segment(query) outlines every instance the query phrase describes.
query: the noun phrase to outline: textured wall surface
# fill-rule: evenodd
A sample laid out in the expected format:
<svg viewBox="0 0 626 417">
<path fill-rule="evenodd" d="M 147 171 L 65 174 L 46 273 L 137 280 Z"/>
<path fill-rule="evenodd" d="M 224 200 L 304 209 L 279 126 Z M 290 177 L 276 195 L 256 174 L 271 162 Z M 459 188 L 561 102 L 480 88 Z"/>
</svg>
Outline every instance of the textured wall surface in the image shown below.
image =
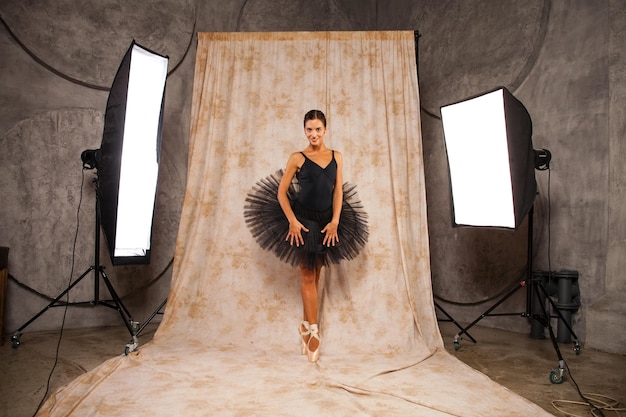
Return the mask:
<svg viewBox="0 0 626 417">
<path fill-rule="evenodd" d="M 142 322 L 169 292 L 170 265 L 186 177 L 188 131 L 196 31 L 419 30 L 419 67 L 433 285 L 438 300 L 458 321 L 471 322 L 524 276 L 526 258 L 526 223 L 517 232 L 452 228 L 449 183 L 439 106 L 503 85 L 525 104 L 533 120 L 535 149 L 548 148 L 553 156 L 550 172 L 536 172 L 540 192 L 534 208 L 534 269 L 579 271 L 583 308 L 574 315 L 574 331 L 591 346 L 612 351 L 625 349 L 624 335 L 601 331 L 600 322 L 623 323 L 626 280 L 623 276 L 626 235 L 623 185 L 625 66 L 623 48 L 626 23 L 624 2 L 617 0 L 526 0 L 510 2 L 495 0 L 405 0 L 383 1 L 331 0 L 312 2 L 301 0 L 177 1 L 26 1 L 6 0 L 0 6 L 4 26 L 0 38 L 0 167 L 0 246 L 10 246 L 9 273 L 26 286 L 53 297 L 67 286 L 74 262 L 74 279 L 93 262 L 93 171 L 81 171 L 80 151 L 99 146 L 108 87 L 131 40 L 170 57 L 163 139 L 163 153 L 155 219 L 152 263 L 148 266 L 111 267 L 105 247 L 101 256 L 109 276 L 136 319 Z M 46 300 L 10 281 L 7 305 L 7 330 L 15 330 L 46 304 Z M 118 324 L 120 319 L 109 311 L 86 312 L 81 307 L 68 312 L 67 326 Z M 486 318 L 481 324 L 526 332 L 529 324 L 519 317 Z M 27 330 L 59 328 L 62 313 L 55 311 L 42 316 Z M 524 311 L 525 292 L 519 290 L 500 310 L 514 312 Z M 71 292 L 71 299 L 91 298 L 92 282 L 86 281 Z M 80 222 L 74 259 L 72 247 L 78 218 Z M 83 181 L 81 215 L 76 214 Z M 623 338 L 606 347 L 606 339 Z"/>
</svg>

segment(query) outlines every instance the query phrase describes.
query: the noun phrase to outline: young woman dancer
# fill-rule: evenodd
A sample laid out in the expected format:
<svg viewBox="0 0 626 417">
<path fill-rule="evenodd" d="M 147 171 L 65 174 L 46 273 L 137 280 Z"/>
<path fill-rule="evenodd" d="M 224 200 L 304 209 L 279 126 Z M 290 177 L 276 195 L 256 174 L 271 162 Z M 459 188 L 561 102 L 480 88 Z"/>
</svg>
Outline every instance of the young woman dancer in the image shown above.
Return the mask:
<svg viewBox="0 0 626 417">
<path fill-rule="evenodd" d="M 284 171 L 260 181 L 248 196 L 245 213 L 246 222 L 262 248 L 273 250 L 278 257 L 299 267 L 301 275 L 301 294 L 303 306 L 303 319 L 299 328 L 301 339 L 302 354 L 307 354 L 309 362 L 318 362 L 321 340 L 318 322 L 318 285 L 322 266 L 337 263 L 342 259 L 353 259 L 366 243 L 368 235 L 366 215 L 356 194 L 355 186 L 342 182 L 343 157 L 340 152 L 327 148 L 324 142 L 327 126 L 325 114 L 318 110 L 311 110 L 304 116 L 304 132 L 309 144 L 303 151 L 291 153 Z M 273 203 L 268 196 L 273 190 L 281 212 L 278 217 L 268 215 L 267 205 Z M 276 236 L 283 241 L 276 243 Z"/>
</svg>

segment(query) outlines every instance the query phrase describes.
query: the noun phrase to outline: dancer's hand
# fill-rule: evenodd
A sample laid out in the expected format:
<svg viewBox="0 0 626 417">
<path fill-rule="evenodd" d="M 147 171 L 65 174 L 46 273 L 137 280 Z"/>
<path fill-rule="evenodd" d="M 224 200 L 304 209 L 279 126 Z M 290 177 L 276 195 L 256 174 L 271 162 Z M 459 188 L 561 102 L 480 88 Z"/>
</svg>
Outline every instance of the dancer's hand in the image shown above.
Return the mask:
<svg viewBox="0 0 626 417">
<path fill-rule="evenodd" d="M 298 248 L 300 245 L 304 245 L 304 240 L 301 233 L 302 231 L 309 232 L 309 229 L 303 226 L 299 221 L 295 220 L 295 221 L 289 224 L 289 231 L 287 235 L 286 239 L 293 247 L 294 243 Z"/>
<path fill-rule="evenodd" d="M 326 245 L 327 247 L 334 246 L 338 241 L 339 243 L 339 238 L 337 233 L 338 225 L 337 223 L 330 222 L 321 232 L 326 234 L 323 240 L 323 245 Z"/>
</svg>

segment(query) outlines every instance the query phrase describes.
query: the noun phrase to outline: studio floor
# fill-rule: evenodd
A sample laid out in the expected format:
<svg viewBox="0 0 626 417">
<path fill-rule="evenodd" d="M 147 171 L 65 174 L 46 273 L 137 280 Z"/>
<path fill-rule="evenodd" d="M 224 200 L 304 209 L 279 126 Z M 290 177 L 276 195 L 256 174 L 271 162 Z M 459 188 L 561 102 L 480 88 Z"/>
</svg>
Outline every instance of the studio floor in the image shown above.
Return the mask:
<svg viewBox="0 0 626 417">
<path fill-rule="evenodd" d="M 622 415 L 626 415 L 626 356 L 610 354 L 583 347 L 577 356 L 571 344 L 561 344 L 560 348 L 570 372 L 566 372 L 561 384 L 550 383 L 550 372 L 558 366 L 557 354 L 549 339 L 541 340 L 530 339 L 528 335 L 478 326 L 473 327 L 469 332 L 478 343 L 473 343 L 467 337 L 461 340 L 458 350 L 454 349 L 454 336 L 459 331 L 452 323 L 439 322 L 446 349 L 459 359 L 515 392 L 537 404 L 557 416 L 565 415 L 556 409 L 554 405 L 580 416 L 592 415 L 587 407 L 568 403 L 581 401 L 574 380 L 585 395 L 601 395 L 617 402 L 617 407 L 623 409 Z M 41 400 L 45 395 L 50 373 L 54 364 L 59 332 L 25 332 L 20 339 L 20 345 L 16 350 L 12 345 L 10 336 L 5 336 L 4 344 L 0 348 L 0 417 L 20 417 L 33 416 Z M 64 330 L 60 347 L 58 363 L 49 383 L 51 391 L 114 356 L 121 355 L 130 339 L 127 329 L 122 326 L 114 327 Z M 158 324 L 150 323 L 142 332 L 139 339 L 140 345 L 149 342 Z M 605 409 L 604 416 L 619 415 Z"/>
</svg>

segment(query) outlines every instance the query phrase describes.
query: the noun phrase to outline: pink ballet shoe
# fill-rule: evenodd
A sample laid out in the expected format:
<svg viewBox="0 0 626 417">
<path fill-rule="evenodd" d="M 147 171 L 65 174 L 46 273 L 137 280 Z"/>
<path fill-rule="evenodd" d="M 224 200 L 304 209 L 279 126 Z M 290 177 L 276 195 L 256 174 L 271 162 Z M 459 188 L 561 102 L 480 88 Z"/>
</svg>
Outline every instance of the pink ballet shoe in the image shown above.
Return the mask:
<svg viewBox="0 0 626 417">
<path fill-rule="evenodd" d="M 307 346 L 308 340 L 307 336 L 311 334 L 309 322 L 307 321 L 302 321 L 300 326 L 299 329 L 299 333 L 301 337 L 301 351 L 302 355 L 308 354 L 307 353 Z"/>
<path fill-rule="evenodd" d="M 309 340 L 306 346 L 306 351 L 308 359 L 311 363 L 317 362 L 319 358 L 320 347 L 321 341 L 319 332 L 317 324 L 310 324 L 310 335 Z M 317 347 L 313 352 L 310 348 L 311 340 L 315 339 L 318 341 Z"/>
</svg>

